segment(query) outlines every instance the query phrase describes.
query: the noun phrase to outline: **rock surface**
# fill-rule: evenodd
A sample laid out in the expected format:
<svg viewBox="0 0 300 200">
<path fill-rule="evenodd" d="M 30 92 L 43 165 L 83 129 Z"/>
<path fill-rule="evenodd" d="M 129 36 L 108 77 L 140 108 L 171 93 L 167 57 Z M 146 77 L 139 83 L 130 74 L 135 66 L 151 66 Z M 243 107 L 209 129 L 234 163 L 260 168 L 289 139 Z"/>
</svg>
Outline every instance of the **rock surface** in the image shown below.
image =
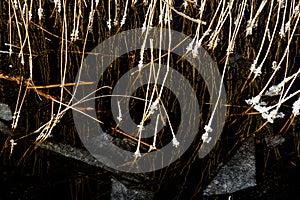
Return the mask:
<svg viewBox="0 0 300 200">
<path fill-rule="evenodd" d="M 12 120 L 13 116 L 12 117 L 12 113 L 8 105 L 6 104 L 0 103 L 0 119 L 7 121 L 8 121 Z"/>
<path fill-rule="evenodd" d="M 1 103 L 0 104 L 0 133 L 8 135 L 10 132 L 10 127 L 6 126 L 8 125 L 3 122 L 8 121 L 9 121 L 13 119 L 12 113 L 8 105 Z"/>
<path fill-rule="evenodd" d="M 138 190 L 127 188 L 125 185 L 118 181 L 112 178 L 111 180 L 112 182 L 111 196 L 111 200 L 142 200 L 140 199 L 147 200 L 152 200 L 154 197 L 154 193 L 153 193 L 149 191 Z"/>
<path fill-rule="evenodd" d="M 244 142 L 244 143 L 233 157 L 223 166 L 222 166 L 217 175 L 210 183 L 204 191 L 204 195 L 208 196 L 213 195 L 224 194 L 228 194 L 244 189 L 251 187 L 256 186 L 256 181 L 255 177 L 256 173 L 255 156 L 255 145 L 254 138 L 250 138 Z"/>
</svg>

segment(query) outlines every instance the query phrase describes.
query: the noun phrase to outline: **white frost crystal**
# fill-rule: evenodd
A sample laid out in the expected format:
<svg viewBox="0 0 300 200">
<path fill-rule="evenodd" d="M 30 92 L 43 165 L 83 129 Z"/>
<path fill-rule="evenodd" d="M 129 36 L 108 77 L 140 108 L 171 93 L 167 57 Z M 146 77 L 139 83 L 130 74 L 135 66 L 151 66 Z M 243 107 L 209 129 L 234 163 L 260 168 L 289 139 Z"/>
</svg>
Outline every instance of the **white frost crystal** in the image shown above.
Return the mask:
<svg viewBox="0 0 300 200">
<path fill-rule="evenodd" d="M 293 116 L 300 115 L 300 97 L 298 100 L 293 103 L 293 109 L 292 113 L 295 115 Z"/>
</svg>

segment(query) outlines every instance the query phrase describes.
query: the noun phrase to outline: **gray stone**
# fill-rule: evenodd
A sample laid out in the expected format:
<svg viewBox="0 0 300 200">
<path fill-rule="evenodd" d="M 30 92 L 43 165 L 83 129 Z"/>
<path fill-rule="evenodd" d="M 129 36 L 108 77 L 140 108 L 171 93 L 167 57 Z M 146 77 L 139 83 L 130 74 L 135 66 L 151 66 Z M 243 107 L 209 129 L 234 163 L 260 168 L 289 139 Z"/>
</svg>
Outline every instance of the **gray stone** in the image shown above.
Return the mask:
<svg viewBox="0 0 300 200">
<path fill-rule="evenodd" d="M 112 181 L 111 200 L 152 200 L 154 197 L 154 193 L 149 191 L 139 190 L 127 188 L 125 185 L 118 181 L 113 178 L 110 180 Z"/>
<path fill-rule="evenodd" d="M 6 134 L 6 135 L 10 134 L 10 127 L 7 126 L 7 125 L 0 121 L 0 133 L 2 134 Z"/>
<path fill-rule="evenodd" d="M 128 181 L 134 185 L 135 184 L 140 184 L 144 182 L 145 181 L 151 181 L 152 179 L 146 175 L 144 174 L 127 174 L 120 171 L 118 171 L 108 167 L 105 165 L 111 161 L 107 159 L 107 161 L 103 163 L 98 160 L 87 151 L 87 150 L 74 147 L 65 144 L 52 142 L 45 141 L 42 143 L 37 145 L 42 148 L 59 154 L 65 157 L 74 159 L 85 163 L 92 166 L 99 167 L 113 173 L 114 175 L 118 175 L 122 177 L 123 179 Z"/>
<path fill-rule="evenodd" d="M 265 135 L 265 141 L 268 147 L 271 148 L 275 147 L 279 145 L 281 145 L 285 142 L 285 138 L 281 135 L 277 135 L 273 136 L 269 135 Z"/>
<path fill-rule="evenodd" d="M 8 105 L 1 103 L 0 104 L 0 119 L 4 121 L 8 121 L 12 120 L 12 113 Z M 7 136 L 10 132 L 10 127 L 5 124 L 4 122 L 0 121 L 0 133 L 2 134 L 6 134 Z"/>
<path fill-rule="evenodd" d="M 12 120 L 13 116 L 12 117 L 12 113 L 8 105 L 6 104 L 0 103 L 0 118 L 3 120 L 8 121 Z"/>
<path fill-rule="evenodd" d="M 256 173 L 255 156 L 255 143 L 254 138 L 248 138 L 242 145 L 235 155 L 223 166 L 222 166 L 217 175 L 210 183 L 204 191 L 203 194 L 207 196 L 222 194 L 229 194 L 247 188 L 256 186 L 256 181 L 255 177 Z"/>
</svg>

